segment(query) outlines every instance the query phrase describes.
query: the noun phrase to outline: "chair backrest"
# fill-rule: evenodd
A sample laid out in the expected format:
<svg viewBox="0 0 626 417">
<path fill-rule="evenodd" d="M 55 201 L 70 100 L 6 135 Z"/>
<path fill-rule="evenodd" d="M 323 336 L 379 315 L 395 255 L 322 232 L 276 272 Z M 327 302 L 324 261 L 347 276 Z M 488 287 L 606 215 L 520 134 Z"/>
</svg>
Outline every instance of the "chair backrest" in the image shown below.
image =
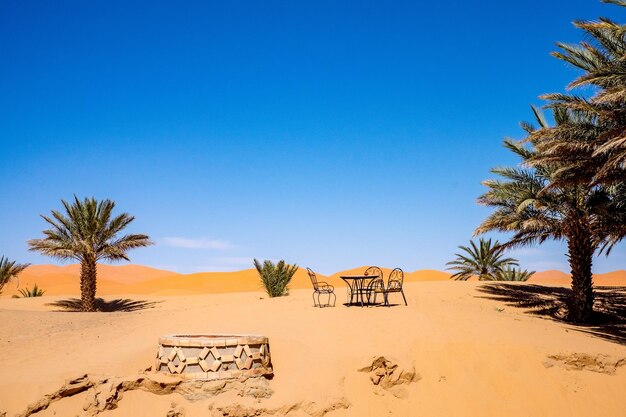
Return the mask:
<svg viewBox="0 0 626 417">
<path fill-rule="evenodd" d="M 377 276 L 381 279 L 383 279 L 383 272 L 380 267 L 374 266 L 370 266 L 372 267 L 368 267 L 364 273 L 365 276 L 370 276 L 374 275 Z"/>
<path fill-rule="evenodd" d="M 315 272 L 313 271 L 309 268 L 307 268 L 307 271 L 314 288 L 316 291 L 318 288 L 318 283 Z"/>
<path fill-rule="evenodd" d="M 396 268 L 394 269 L 393 269 L 389 276 L 388 281 L 387 288 L 390 289 L 402 289 L 404 274 L 401 268 Z"/>
</svg>

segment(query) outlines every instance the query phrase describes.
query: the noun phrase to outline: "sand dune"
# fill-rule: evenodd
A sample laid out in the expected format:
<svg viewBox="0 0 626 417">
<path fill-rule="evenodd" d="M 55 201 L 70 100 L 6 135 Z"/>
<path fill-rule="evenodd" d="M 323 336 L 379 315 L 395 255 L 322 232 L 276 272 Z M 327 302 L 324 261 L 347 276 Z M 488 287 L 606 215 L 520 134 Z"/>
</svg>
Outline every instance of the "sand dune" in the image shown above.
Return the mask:
<svg viewBox="0 0 626 417">
<path fill-rule="evenodd" d="M 3 295 L 9 295 L 19 294 L 19 289 L 30 288 L 35 284 L 44 289 L 47 295 L 75 295 L 80 293 L 80 264 L 75 264 L 61 266 L 53 265 L 31 265 L 19 275 L 19 279 L 11 282 L 3 288 Z M 116 265 L 98 264 L 98 295 L 120 294 L 125 292 L 136 293 L 133 288 L 140 293 L 144 290 L 150 290 L 149 282 L 168 277 L 174 281 L 179 274 L 174 272 L 161 270 L 139 265 Z M 141 288 L 143 284 L 146 288 Z"/>
<path fill-rule="evenodd" d="M 132 294 L 183 295 L 210 293 L 246 292 L 262 290 L 256 269 L 249 269 L 233 272 L 205 272 L 184 274 L 138 265 L 115 265 L 99 264 L 98 269 L 98 295 Z M 5 285 L 3 296 L 17 295 L 20 288 L 30 288 L 35 284 L 44 289 L 47 295 L 78 295 L 80 291 L 80 266 L 76 264 L 63 266 L 49 265 L 32 265 L 19 275 L 19 280 Z M 567 286 L 571 283 L 569 274 L 560 271 L 552 270 L 537 273 L 528 281 L 535 284 Z M 434 270 L 420 270 L 405 273 L 405 282 L 449 281 L 450 273 Z M 605 274 L 595 274 L 594 283 L 599 286 L 626 286 L 626 271 L 621 270 Z M 328 275 L 317 274 L 318 280 L 327 282 L 336 287 L 345 287 L 344 283 L 339 276 L 361 274 L 365 271 L 366 265 Z M 297 272 L 289 288 L 296 289 L 311 288 L 311 283 L 305 269 L 300 268 Z M 391 268 L 382 268 L 386 277 L 391 272 Z"/>
<path fill-rule="evenodd" d="M 533 284 L 550 285 L 562 286 L 563 285 L 570 285 L 570 275 L 561 271 L 555 270 L 549 270 L 547 271 L 543 271 L 537 272 L 529 278 L 528 282 Z"/>
<path fill-rule="evenodd" d="M 614 271 L 609 273 L 601 274 L 594 275 L 594 284 L 598 286 L 626 286 L 626 270 L 620 270 L 618 271 Z"/>
<path fill-rule="evenodd" d="M 571 278 L 569 274 L 555 270 L 549 270 L 551 271 L 537 272 L 529 279 L 529 283 L 546 285 L 569 286 L 571 282 Z M 611 272 L 602 274 L 594 274 L 593 280 L 595 286 L 626 286 L 626 271 L 621 270 Z"/>
</svg>

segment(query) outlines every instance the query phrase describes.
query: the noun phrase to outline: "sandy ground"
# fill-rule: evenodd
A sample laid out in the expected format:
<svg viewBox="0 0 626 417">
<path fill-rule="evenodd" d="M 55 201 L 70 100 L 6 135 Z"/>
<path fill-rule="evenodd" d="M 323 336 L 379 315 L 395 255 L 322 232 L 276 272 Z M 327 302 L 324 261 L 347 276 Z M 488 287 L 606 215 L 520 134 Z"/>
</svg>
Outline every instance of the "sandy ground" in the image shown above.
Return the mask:
<svg viewBox="0 0 626 417">
<path fill-rule="evenodd" d="M 294 289 L 288 297 L 269 299 L 260 292 L 165 296 L 127 294 L 128 299 L 156 302 L 152 307 L 131 312 L 93 313 L 57 312 L 49 303 L 64 297 L 48 296 L 29 299 L 0 298 L 0 315 L 3 325 L 0 334 L 0 412 L 12 416 L 23 412 L 29 404 L 60 388 L 64 381 L 84 374 L 125 377 L 152 365 L 159 336 L 174 333 L 258 333 L 270 337 L 275 376 L 268 384 L 274 393 L 269 399 L 255 399 L 227 393 L 193 402 L 176 393 L 163 396 L 141 390 L 124 392 L 116 409 L 102 412 L 101 416 L 190 416 L 223 415 L 220 408 L 238 404 L 241 408 L 229 415 L 343 416 L 591 416 L 625 416 L 626 400 L 626 342 L 611 342 L 549 319 L 535 317 L 498 301 L 484 298 L 481 282 L 410 282 L 405 285 L 409 306 L 375 307 L 354 307 L 314 308 L 311 304 L 311 291 Z M 415 369 L 417 380 L 386 390 L 372 384 L 367 373 L 357 371 L 371 364 L 376 355 L 391 358 L 407 370 Z M 57 401 L 35 416 L 83 416 L 83 394 Z M 338 289 L 339 302 L 345 300 L 345 289 Z M 392 302 L 401 301 L 397 293 Z"/>
</svg>

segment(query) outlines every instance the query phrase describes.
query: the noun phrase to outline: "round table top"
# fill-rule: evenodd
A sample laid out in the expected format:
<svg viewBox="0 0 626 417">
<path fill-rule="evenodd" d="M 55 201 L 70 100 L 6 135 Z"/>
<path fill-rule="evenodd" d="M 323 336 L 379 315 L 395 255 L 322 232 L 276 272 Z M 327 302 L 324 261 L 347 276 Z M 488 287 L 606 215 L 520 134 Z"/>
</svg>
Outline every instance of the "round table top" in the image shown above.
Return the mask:
<svg viewBox="0 0 626 417">
<path fill-rule="evenodd" d="M 380 276 L 378 275 L 346 275 L 344 276 L 340 276 L 340 278 L 345 279 L 362 279 L 373 278 L 377 278 Z"/>
</svg>

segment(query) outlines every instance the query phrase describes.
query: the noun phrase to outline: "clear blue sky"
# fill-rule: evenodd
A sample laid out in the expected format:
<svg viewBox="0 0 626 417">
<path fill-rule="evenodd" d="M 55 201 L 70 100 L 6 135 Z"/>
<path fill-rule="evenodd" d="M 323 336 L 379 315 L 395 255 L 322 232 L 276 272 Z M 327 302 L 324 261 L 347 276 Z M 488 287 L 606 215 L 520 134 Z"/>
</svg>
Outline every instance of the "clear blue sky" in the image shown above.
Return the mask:
<svg viewBox="0 0 626 417">
<path fill-rule="evenodd" d="M 115 199 L 119 209 L 137 217 L 129 231 L 148 233 L 157 245 L 131 252 L 132 262 L 185 272 L 249 268 L 252 257 L 287 260 L 326 273 L 366 264 L 412 269 L 443 269 L 459 245 L 468 242 L 475 228 L 490 210 L 475 205 L 490 167 L 517 162 L 500 146 L 504 136 L 521 137 L 518 121 L 530 119 L 529 105 L 542 93 L 560 91 L 577 73 L 549 55 L 556 41 L 578 42 L 582 35 L 570 25 L 573 19 L 606 16 L 625 22 L 623 9 L 593 0 L 400 2 L 305 1 L 242 2 L 0 2 L 0 184 L 3 194 L 0 210 L 0 253 L 22 262 L 45 263 L 57 262 L 27 251 L 26 240 L 40 236 L 45 224 L 39 217 L 73 195 Z M 563 245 L 549 244 L 516 253 L 527 269 L 568 269 Z M 611 258 L 596 260 L 596 272 L 624 268 L 624 250 L 621 246 Z"/>
</svg>

